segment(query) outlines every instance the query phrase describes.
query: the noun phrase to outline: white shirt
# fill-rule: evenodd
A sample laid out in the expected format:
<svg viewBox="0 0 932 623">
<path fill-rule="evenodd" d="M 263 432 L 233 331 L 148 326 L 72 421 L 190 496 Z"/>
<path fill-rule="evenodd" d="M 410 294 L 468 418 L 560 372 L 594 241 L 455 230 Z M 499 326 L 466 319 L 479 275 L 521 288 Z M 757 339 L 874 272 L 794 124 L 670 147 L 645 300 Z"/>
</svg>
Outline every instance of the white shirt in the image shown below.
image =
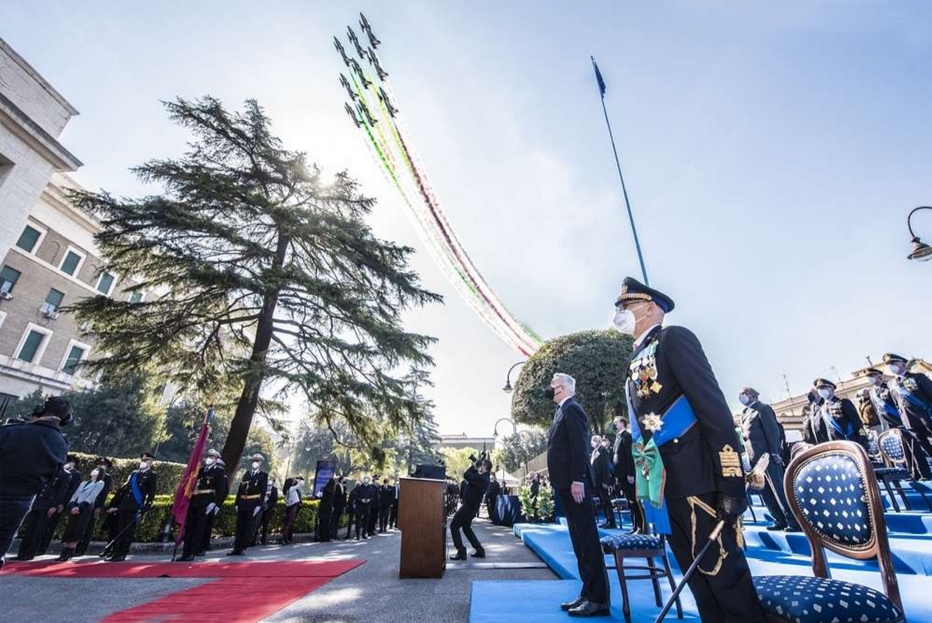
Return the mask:
<svg viewBox="0 0 932 623">
<path fill-rule="evenodd" d="M 637 350 L 646 338 L 656 326 L 657 327 L 662 325 L 660 323 L 656 323 L 651 326 L 634 341 L 632 350 Z"/>
<path fill-rule="evenodd" d="M 286 501 L 286 506 L 290 507 L 296 504 L 300 501 L 300 497 L 298 493 L 298 486 L 293 486 L 289 489 Z"/>
</svg>

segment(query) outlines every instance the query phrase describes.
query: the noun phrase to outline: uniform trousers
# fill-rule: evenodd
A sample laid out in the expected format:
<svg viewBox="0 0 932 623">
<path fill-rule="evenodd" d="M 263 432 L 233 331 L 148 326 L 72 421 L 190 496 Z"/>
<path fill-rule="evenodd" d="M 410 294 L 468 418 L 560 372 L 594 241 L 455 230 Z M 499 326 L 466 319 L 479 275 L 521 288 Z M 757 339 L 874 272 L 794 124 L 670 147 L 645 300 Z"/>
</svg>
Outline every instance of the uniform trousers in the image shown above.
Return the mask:
<svg viewBox="0 0 932 623">
<path fill-rule="evenodd" d="M 930 430 L 924 427 L 913 429 L 902 429 L 907 463 L 914 479 L 932 479 L 932 469 L 930 469 L 928 458 L 932 456 L 932 444 L 930 444 Z"/>
<path fill-rule="evenodd" d="M 17 557 L 22 558 L 32 558 L 36 556 L 49 521 L 48 509 L 31 509 L 22 523 L 22 527 L 20 532 L 21 540 Z"/>
<path fill-rule="evenodd" d="M 11 545 L 17 531 L 28 513 L 34 498 L 30 497 L 27 498 L 0 498 L 0 559 L 4 558 Z"/>
<path fill-rule="evenodd" d="M 608 577 L 589 490 L 587 491 L 582 502 L 578 504 L 573 498 L 570 489 L 557 489 L 557 496 L 565 512 L 569 534 L 577 561 L 579 576 L 583 583 L 580 596 L 588 600 L 602 604 L 608 604 L 610 600 Z"/>
<path fill-rule="evenodd" d="M 798 524 L 789 507 L 784 489 L 784 467 L 771 460 L 766 471 L 765 485 L 761 493 L 764 502 L 776 526 L 789 526 L 793 528 L 799 528 Z"/>
<path fill-rule="evenodd" d="M 128 554 L 135 537 L 136 527 L 138 523 L 137 516 L 137 510 L 128 510 L 120 509 L 117 514 L 117 529 L 117 540 L 114 546 L 113 552 L 115 556 L 124 556 Z"/>
<path fill-rule="evenodd" d="M 237 552 L 243 552 L 250 546 L 258 519 L 258 515 L 255 513 L 256 505 L 248 505 L 240 504 L 237 513 L 237 519 L 234 546 L 233 550 Z"/>
<path fill-rule="evenodd" d="M 86 526 L 85 531 L 75 550 L 75 555 L 78 556 L 83 555 L 86 551 L 93 536 L 93 535 L 97 521 L 97 517 L 93 515 L 97 511 L 103 512 L 99 509 L 93 509 L 91 516 L 88 520 Z"/>
<path fill-rule="evenodd" d="M 210 499 L 199 499 L 196 497 L 191 500 L 186 516 L 183 543 L 183 557 L 193 556 L 200 551 L 200 546 L 204 539 L 205 533 L 208 523 L 208 516 L 205 511 L 211 502 Z"/>
<path fill-rule="evenodd" d="M 641 532 L 645 532 L 645 523 L 643 509 L 636 497 L 636 489 L 634 483 L 627 482 L 627 477 L 619 478 L 619 486 L 623 495 L 627 501 L 631 517 L 632 525 L 633 529 Z"/>
<path fill-rule="evenodd" d="M 380 507 L 379 514 L 379 531 L 384 533 L 387 529 L 391 510 L 391 505 Z"/>
<path fill-rule="evenodd" d="M 466 549 L 463 543 L 462 535 L 464 534 L 469 542 L 478 553 L 484 551 L 481 544 L 473 531 L 471 524 L 478 511 L 478 507 L 473 507 L 463 503 L 456 512 L 451 520 L 450 527 L 451 536 L 455 547 L 458 553 L 465 553 Z"/>
<path fill-rule="evenodd" d="M 726 554 L 719 569 L 715 569 L 720 560 L 720 552 L 717 542 L 711 546 L 687 584 L 694 596 L 701 619 L 704 623 L 764 623 L 765 616 L 752 581 L 752 577 L 743 550 L 738 547 L 735 526 L 726 524 L 721 534 L 721 542 Z M 718 520 L 697 506 L 695 510 L 695 545 L 693 539 L 692 508 L 687 498 L 666 498 L 672 531 L 669 539 L 670 547 L 681 569 L 688 569 L 694 559 L 694 551 L 699 552 Z M 695 496 L 714 510 L 717 503 L 717 493 L 713 492 Z"/>
<path fill-rule="evenodd" d="M 360 539 L 360 530 L 364 539 L 370 534 L 368 530 L 370 519 L 370 504 L 358 504 L 355 517 L 355 531 L 356 539 Z"/>
</svg>

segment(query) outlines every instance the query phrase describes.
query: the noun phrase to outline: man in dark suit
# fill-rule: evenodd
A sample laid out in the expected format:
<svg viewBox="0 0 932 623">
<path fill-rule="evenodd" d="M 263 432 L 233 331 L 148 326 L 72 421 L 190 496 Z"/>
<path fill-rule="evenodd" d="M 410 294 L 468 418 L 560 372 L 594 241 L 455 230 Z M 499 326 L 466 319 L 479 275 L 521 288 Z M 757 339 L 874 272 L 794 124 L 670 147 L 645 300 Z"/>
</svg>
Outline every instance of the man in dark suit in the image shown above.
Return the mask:
<svg viewBox="0 0 932 623">
<path fill-rule="evenodd" d="M 389 485 L 389 480 L 386 476 L 383 481 L 379 496 L 380 503 L 379 506 L 379 532 L 384 534 L 387 530 L 391 511 L 394 488 Z"/>
<path fill-rule="evenodd" d="M 675 307 L 670 297 L 629 277 L 625 279 L 615 303 L 615 329 L 634 338 L 626 388 L 631 419 L 637 495 L 642 501 L 648 523 L 654 523 L 660 533 L 669 533 L 669 544 L 682 570 L 692 565 L 698 544 L 711 534 L 721 519 L 725 525 L 714 545 L 708 549 L 688 582 L 703 621 L 722 623 L 762 623 L 765 619 L 743 550 L 738 546 L 738 520 L 747 507 L 745 481 L 739 453 L 740 445 L 732 414 L 696 335 L 682 327 L 662 327 L 665 315 Z M 648 460 L 659 453 L 660 461 Z"/>
<path fill-rule="evenodd" d="M 567 374 L 557 372 L 545 392 L 546 397 L 558 405 L 548 436 L 547 462 L 550 481 L 566 514 L 568 529 L 577 560 L 579 575 L 583 583 L 580 595 L 573 601 L 561 604 L 561 608 L 574 617 L 609 616 L 610 598 L 607 572 L 602 551 L 591 498 L 594 491 L 589 490 L 589 441 L 588 416 L 575 398 L 575 380 Z"/>
<path fill-rule="evenodd" d="M 268 486 L 268 473 L 261 470 L 264 458 L 261 454 L 257 453 L 251 457 L 251 469 L 245 473 L 237 491 L 235 502 L 237 517 L 235 537 L 233 550 L 226 555 L 230 556 L 240 556 L 244 554 L 251 541 Z"/>
<path fill-rule="evenodd" d="M 818 414 L 821 420 L 821 429 L 827 441 L 840 440 L 854 441 L 866 449 L 867 442 L 862 421 L 856 407 L 850 400 L 835 395 L 836 386 L 833 382 L 823 378 L 815 379 L 814 386 L 822 401 Z"/>
<path fill-rule="evenodd" d="M 397 475 L 394 483 L 392 486 L 392 499 L 389 523 L 389 527 L 394 530 L 397 526 L 397 521 L 400 497 L 400 487 Z"/>
<path fill-rule="evenodd" d="M 636 497 L 635 486 L 635 471 L 632 450 L 632 440 L 627 418 L 619 416 L 614 418 L 613 423 L 616 429 L 616 437 L 613 449 L 614 459 L 614 475 L 623 494 L 628 503 L 632 522 L 632 528 L 631 533 L 638 534 L 645 530 L 643 511 Z"/>
<path fill-rule="evenodd" d="M 594 495 L 598 497 L 605 516 L 605 522 L 597 527 L 617 529 L 610 493 L 612 483 L 611 462 L 607 451 L 602 445 L 602 439 L 600 435 L 593 435 L 590 444 L 592 448 L 590 455 L 590 474 Z"/>
<path fill-rule="evenodd" d="M 492 463 L 484 458 L 469 467 L 464 474 L 464 481 L 466 485 L 463 490 L 462 504 L 453 516 L 450 525 L 450 530 L 453 543 L 457 553 L 449 558 L 453 560 L 467 560 L 467 551 L 463 543 L 462 537 L 463 533 L 475 550 L 472 556 L 476 558 L 485 558 L 485 551 L 474 532 L 471 525 L 473 520 L 476 516 L 483 497 L 487 492 L 490 480 L 489 473 L 492 469 Z"/>
<path fill-rule="evenodd" d="M 765 455 L 769 455 L 769 461 L 765 476 L 765 486 L 761 493 L 770 514 L 775 522 L 766 528 L 771 531 L 784 530 L 797 533 L 800 529 L 788 505 L 784 485 L 783 449 L 781 445 L 779 426 L 776 416 L 770 405 L 760 402 L 758 393 L 755 389 L 748 387 L 743 389 L 739 395 L 739 401 L 745 406 L 742 416 L 742 431 L 749 460 L 752 467 Z"/>
<path fill-rule="evenodd" d="M 143 513 L 151 509 L 157 486 L 157 475 L 152 469 L 155 458 L 153 454 L 146 452 L 141 455 L 139 469 L 133 472 L 118 493 L 119 501 L 118 506 L 107 512 L 117 512 L 117 540 L 114 546 L 111 561 L 115 562 L 124 561 L 134 540 L 136 527 Z"/>
</svg>

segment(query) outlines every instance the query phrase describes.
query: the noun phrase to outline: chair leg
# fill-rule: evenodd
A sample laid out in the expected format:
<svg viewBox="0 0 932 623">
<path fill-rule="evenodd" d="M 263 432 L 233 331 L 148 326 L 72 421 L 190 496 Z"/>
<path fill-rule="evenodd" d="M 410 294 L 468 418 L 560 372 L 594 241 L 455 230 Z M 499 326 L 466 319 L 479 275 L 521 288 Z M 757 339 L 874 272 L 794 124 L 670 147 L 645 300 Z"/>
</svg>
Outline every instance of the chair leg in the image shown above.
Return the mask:
<svg viewBox="0 0 932 623">
<path fill-rule="evenodd" d="M 748 508 L 750 511 L 752 515 L 752 519 L 755 525 L 759 522 L 758 521 L 755 514 L 753 506 L 750 502 L 750 496 L 748 499 L 749 505 L 748 503 Z"/>
<path fill-rule="evenodd" d="M 647 563 L 651 577 L 651 581 L 653 586 L 655 596 L 655 600 L 658 607 L 663 607 L 663 603 L 660 590 L 659 579 L 657 576 L 657 569 L 653 557 L 647 557 Z"/>
<path fill-rule="evenodd" d="M 897 492 L 902 500 L 904 504 L 905 510 L 911 511 L 911 504 L 906 496 L 902 488 L 899 480 L 894 480 L 893 484 Z"/>
<path fill-rule="evenodd" d="M 916 480 L 910 480 L 909 483 L 912 490 L 920 495 L 924 503 L 929 511 L 932 512 L 932 506 L 929 501 L 926 495 L 921 488 L 916 486 Z"/>
<path fill-rule="evenodd" d="M 624 618 L 627 623 L 631 623 L 631 617 L 628 593 L 623 561 L 624 561 L 624 557 L 617 552 L 615 554 L 616 569 L 619 579 L 623 602 L 622 606 Z"/>
<path fill-rule="evenodd" d="M 899 513 L 900 511 L 899 505 L 890 484 L 889 479 L 885 478 L 882 478 L 882 482 L 885 490 L 893 506 L 895 512 Z"/>
<path fill-rule="evenodd" d="M 673 578 L 672 571 L 670 567 L 666 551 L 665 550 L 661 558 L 671 589 L 671 595 L 676 589 L 676 585 Z M 677 618 L 679 619 L 683 619 L 683 614 L 681 602 L 678 596 L 676 600 Z"/>
</svg>

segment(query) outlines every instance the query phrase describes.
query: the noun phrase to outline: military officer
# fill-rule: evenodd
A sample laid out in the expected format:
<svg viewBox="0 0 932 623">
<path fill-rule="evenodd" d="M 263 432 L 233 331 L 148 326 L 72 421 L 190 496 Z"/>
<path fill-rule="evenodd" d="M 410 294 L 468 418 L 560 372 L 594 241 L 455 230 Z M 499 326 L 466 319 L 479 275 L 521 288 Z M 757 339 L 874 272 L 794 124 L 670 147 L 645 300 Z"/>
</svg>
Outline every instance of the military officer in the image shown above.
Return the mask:
<svg viewBox="0 0 932 623">
<path fill-rule="evenodd" d="M 209 519 L 222 504 L 227 490 L 226 482 L 227 478 L 224 468 L 216 463 L 221 455 L 216 449 L 209 449 L 206 453 L 204 463 L 198 473 L 194 491 L 191 496 L 185 523 L 184 543 L 181 561 L 193 561 L 202 542 L 210 538 L 209 533 L 205 534 L 209 523 Z"/>
<path fill-rule="evenodd" d="M 710 535 L 721 518 L 726 526 L 688 581 L 702 620 L 711 623 L 754 623 L 765 619 L 740 542 L 740 517 L 747 507 L 745 480 L 738 451 L 740 447 L 731 412 L 696 335 L 681 326 L 661 327 L 666 314 L 674 309 L 674 300 L 628 276 L 615 302 L 615 328 L 635 338 L 628 367 L 626 388 L 631 419 L 637 495 L 642 502 L 648 523 L 654 523 L 660 533 L 668 533 L 670 545 L 681 569 L 688 569 L 706 536 Z"/>
<path fill-rule="evenodd" d="M 237 515 L 236 532 L 233 550 L 226 555 L 231 556 L 242 556 L 249 545 L 255 530 L 255 525 L 262 510 L 262 506 L 267 489 L 268 481 L 268 473 L 261 470 L 264 458 L 261 454 L 257 453 L 251 457 L 251 469 L 244 474 L 243 479 L 238 488 L 235 501 Z"/>
<path fill-rule="evenodd" d="M 135 536 L 136 526 L 142 514 L 152 507 L 157 485 L 157 475 L 152 469 L 155 456 L 148 452 L 141 453 L 139 469 L 133 472 L 117 493 L 118 501 L 116 506 L 107 511 L 117 513 L 117 532 L 118 536 L 110 560 L 116 562 L 124 560 L 129 551 Z"/>
<path fill-rule="evenodd" d="M 819 426 L 824 433 L 825 438 L 829 441 L 840 440 L 854 441 L 866 448 L 867 444 L 866 436 L 858 410 L 848 398 L 840 398 L 835 394 L 836 384 L 824 378 L 819 378 L 814 381 L 814 388 L 822 400 L 818 413 L 820 420 Z"/>
<path fill-rule="evenodd" d="M 924 479 L 930 478 L 930 469 L 926 455 L 932 456 L 932 444 L 929 439 L 932 435 L 932 381 L 925 375 L 908 371 L 908 362 L 904 357 L 891 353 L 886 353 L 882 359 L 894 377 L 890 389 L 899 411 L 902 426 L 908 430 L 907 445 L 913 456 L 915 468 Z"/>
</svg>

